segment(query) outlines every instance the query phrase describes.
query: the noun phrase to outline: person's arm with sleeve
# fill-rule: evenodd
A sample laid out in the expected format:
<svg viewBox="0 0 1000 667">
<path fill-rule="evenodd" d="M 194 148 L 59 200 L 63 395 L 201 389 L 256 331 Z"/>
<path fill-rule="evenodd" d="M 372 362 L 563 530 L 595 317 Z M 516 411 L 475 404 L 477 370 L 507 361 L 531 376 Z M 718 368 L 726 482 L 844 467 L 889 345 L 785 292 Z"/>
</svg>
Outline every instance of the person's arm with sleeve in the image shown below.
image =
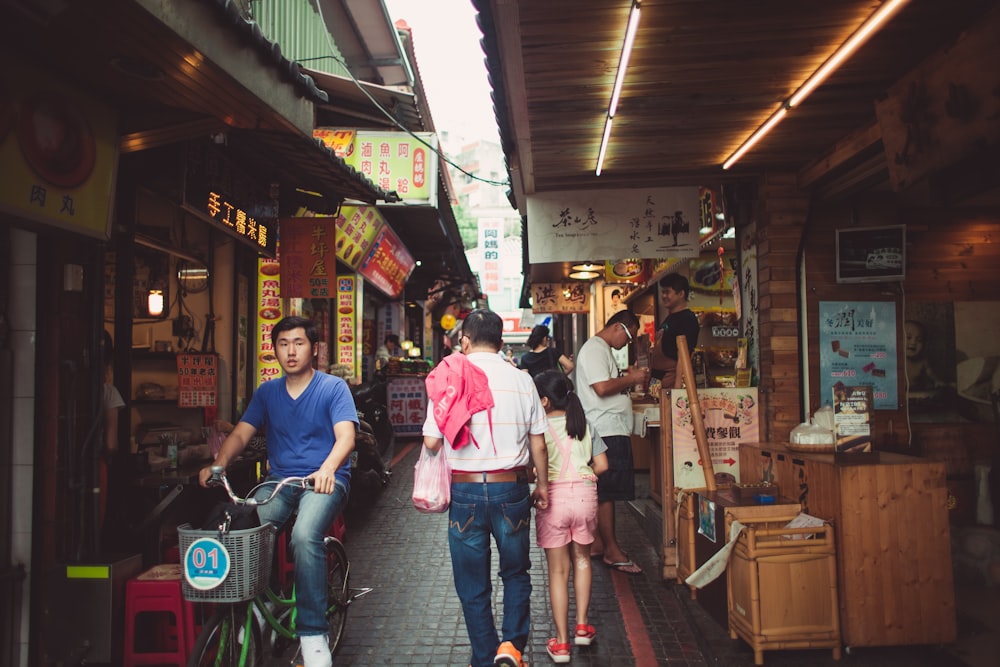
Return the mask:
<svg viewBox="0 0 1000 667">
<path fill-rule="evenodd" d="M 574 370 L 575 366 L 574 361 L 564 354 L 561 350 L 557 350 L 557 361 L 564 374 L 569 374 Z"/>
<path fill-rule="evenodd" d="M 591 439 L 592 457 L 590 463 L 592 469 L 595 475 L 599 476 L 608 470 L 609 466 L 607 454 L 607 447 L 603 440 L 592 426 L 588 424 L 588 431 Z"/>
</svg>

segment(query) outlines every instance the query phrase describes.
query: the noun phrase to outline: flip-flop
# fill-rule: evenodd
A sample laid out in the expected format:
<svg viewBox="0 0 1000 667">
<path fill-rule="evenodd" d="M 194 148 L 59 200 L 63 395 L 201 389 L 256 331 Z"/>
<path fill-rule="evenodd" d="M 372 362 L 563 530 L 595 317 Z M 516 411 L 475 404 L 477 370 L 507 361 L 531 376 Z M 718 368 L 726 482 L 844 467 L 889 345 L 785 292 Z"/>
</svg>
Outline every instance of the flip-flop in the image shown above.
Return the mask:
<svg viewBox="0 0 1000 667">
<path fill-rule="evenodd" d="M 631 560 L 616 562 L 611 562 L 605 559 L 603 559 L 604 564 L 610 568 L 620 572 L 632 575 L 638 575 L 643 572 L 640 566 L 639 566 Z"/>
</svg>

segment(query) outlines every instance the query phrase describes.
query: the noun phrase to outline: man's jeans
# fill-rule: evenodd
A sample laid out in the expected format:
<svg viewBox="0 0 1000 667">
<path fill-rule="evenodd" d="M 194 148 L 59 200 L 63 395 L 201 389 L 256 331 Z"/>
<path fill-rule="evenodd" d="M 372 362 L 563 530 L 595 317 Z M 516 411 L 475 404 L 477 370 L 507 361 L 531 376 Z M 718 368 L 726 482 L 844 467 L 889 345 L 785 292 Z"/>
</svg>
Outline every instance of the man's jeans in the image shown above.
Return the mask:
<svg viewBox="0 0 1000 667">
<path fill-rule="evenodd" d="M 295 564 L 295 588 L 297 607 L 297 631 L 300 636 L 324 634 L 329 631 L 325 615 L 327 604 L 327 565 L 324 538 L 333 521 L 346 504 L 348 491 L 338 480 L 333 494 L 321 494 L 301 488 L 284 487 L 273 501 L 257 508 L 260 522 L 269 521 L 280 529 L 297 509 L 297 513 L 291 534 L 291 548 Z M 267 485 L 255 493 L 256 498 L 266 498 L 273 489 L 273 485 Z M 278 477 L 268 476 L 268 481 L 279 481 Z"/>
<path fill-rule="evenodd" d="M 499 554 L 499 573 L 503 583 L 503 616 L 502 639 L 513 643 L 516 648 L 523 651 L 528 639 L 531 584 L 529 572 L 530 524 L 532 501 L 527 483 L 505 482 L 501 483 L 453 483 L 451 487 L 451 502 L 449 510 L 449 541 L 456 592 L 462 604 L 468 634 L 471 642 L 473 667 L 492 666 L 499 643 L 491 606 L 492 587 L 490 534 L 495 539 Z"/>
</svg>

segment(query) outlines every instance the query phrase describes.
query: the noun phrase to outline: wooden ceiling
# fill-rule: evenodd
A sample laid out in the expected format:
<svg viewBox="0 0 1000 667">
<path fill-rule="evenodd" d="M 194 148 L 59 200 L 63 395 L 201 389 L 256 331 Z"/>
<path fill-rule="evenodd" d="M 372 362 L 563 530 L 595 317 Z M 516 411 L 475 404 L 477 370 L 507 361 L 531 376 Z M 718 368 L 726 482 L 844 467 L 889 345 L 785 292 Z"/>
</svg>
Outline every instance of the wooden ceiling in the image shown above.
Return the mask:
<svg viewBox="0 0 1000 667">
<path fill-rule="evenodd" d="M 801 171 L 819 159 L 840 140 L 875 123 L 874 101 L 894 82 L 937 49 L 954 41 L 958 35 L 997 3 L 993 0 L 964 0 L 954 3 L 925 0 L 911 0 L 858 52 L 728 172 L 720 168 L 724 160 L 800 86 L 881 3 L 873 0 L 641 0 L 641 19 L 601 177 L 594 176 L 598 152 L 631 4 L 629 0 L 472 0 L 479 9 L 488 69 L 496 92 L 497 115 L 512 175 L 515 198 L 541 191 L 673 185 L 699 185 L 751 178 L 765 170 Z"/>
</svg>

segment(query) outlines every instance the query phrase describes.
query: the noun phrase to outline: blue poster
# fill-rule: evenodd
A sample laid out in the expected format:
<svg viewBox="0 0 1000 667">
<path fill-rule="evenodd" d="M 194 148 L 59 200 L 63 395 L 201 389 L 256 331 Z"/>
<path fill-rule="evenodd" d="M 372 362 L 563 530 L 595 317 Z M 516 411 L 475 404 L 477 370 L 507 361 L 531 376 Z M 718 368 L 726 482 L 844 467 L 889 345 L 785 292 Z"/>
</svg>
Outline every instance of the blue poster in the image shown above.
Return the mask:
<svg viewBox="0 0 1000 667">
<path fill-rule="evenodd" d="M 898 406 L 897 386 L 896 307 L 894 302 L 819 302 L 820 370 L 820 404 L 833 404 L 833 387 L 839 382 L 850 386 L 867 385 L 872 387 L 874 409 L 895 410 Z"/>
</svg>

